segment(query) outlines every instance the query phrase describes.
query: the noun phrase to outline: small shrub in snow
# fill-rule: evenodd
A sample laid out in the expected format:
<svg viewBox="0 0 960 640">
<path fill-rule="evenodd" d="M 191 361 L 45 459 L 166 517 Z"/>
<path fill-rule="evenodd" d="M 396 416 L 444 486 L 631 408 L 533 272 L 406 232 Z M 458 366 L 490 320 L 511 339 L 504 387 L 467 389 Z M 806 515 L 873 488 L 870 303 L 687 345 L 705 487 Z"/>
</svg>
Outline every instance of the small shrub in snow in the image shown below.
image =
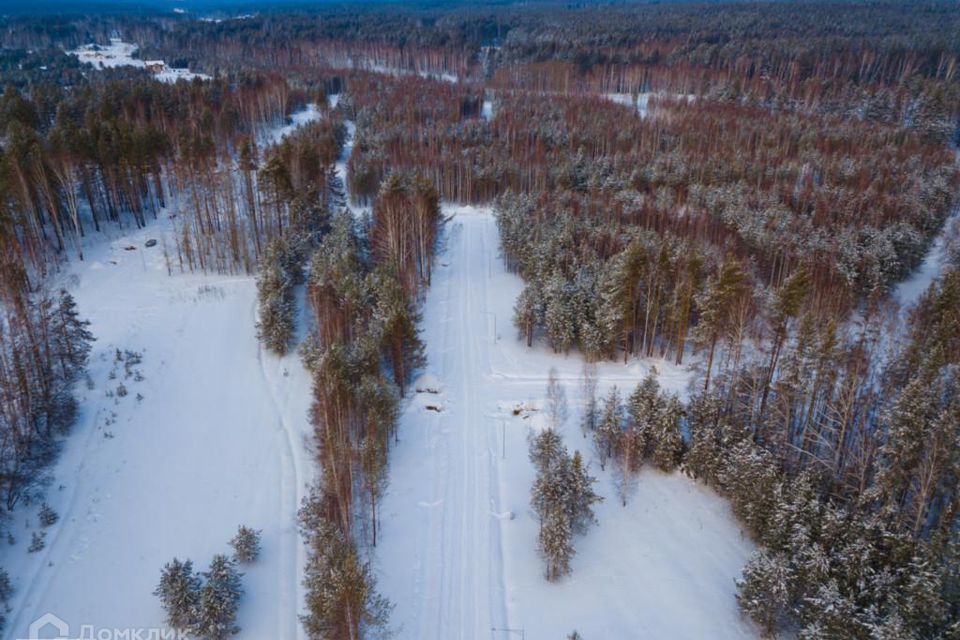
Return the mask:
<svg viewBox="0 0 960 640">
<path fill-rule="evenodd" d="M 59 517 L 55 510 L 50 507 L 47 503 L 43 503 L 39 512 L 39 521 L 42 527 L 50 527 L 58 521 Z"/>
<path fill-rule="evenodd" d="M 33 532 L 30 545 L 28 548 L 28 553 L 33 553 L 41 551 L 45 546 L 45 532 Z"/>
<path fill-rule="evenodd" d="M 240 525 L 236 536 L 229 542 L 235 551 L 233 557 L 236 562 L 244 564 L 257 560 L 260 552 L 260 545 L 261 531 Z"/>
<path fill-rule="evenodd" d="M 119 384 L 116 390 L 116 395 L 119 397 L 124 397 L 128 394 L 128 390 L 123 383 Z"/>
</svg>

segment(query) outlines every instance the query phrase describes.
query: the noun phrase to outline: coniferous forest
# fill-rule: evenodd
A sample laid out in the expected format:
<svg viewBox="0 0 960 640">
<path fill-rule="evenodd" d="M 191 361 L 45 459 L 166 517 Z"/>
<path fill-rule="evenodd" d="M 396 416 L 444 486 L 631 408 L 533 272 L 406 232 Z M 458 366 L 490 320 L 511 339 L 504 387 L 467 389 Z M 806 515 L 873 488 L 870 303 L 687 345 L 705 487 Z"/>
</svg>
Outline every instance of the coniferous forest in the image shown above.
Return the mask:
<svg viewBox="0 0 960 640">
<path fill-rule="evenodd" d="M 549 587 L 578 577 L 577 552 L 604 526 L 599 507 L 629 509 L 646 474 L 682 475 L 723 499 L 752 548 L 730 595 L 757 637 L 815 640 L 960 639 L 960 7 L 948 1 L 802 1 L 765 3 L 453 3 L 264 7 L 253 13 L 223 9 L 23 12 L 0 18 L 0 538 L 24 536 L 23 513 L 42 505 L 39 521 L 66 528 L 46 502 L 57 490 L 57 462 L 82 420 L 98 330 L 72 295 L 70 274 L 104 246 L 139 230 L 151 236 L 167 278 L 254 282 L 257 362 L 301 363 L 309 382 L 308 438 L 293 445 L 307 452 L 313 471 L 295 517 L 304 550 L 297 625 L 308 638 L 340 640 L 416 634 L 391 623 L 398 611 L 378 586 L 380 549 L 388 536 L 393 466 L 418 397 L 431 397 L 417 429 L 443 419 L 448 381 L 428 382 L 427 299 L 438 287 L 453 288 L 448 245 L 464 232 L 455 211 L 491 211 L 498 236 L 497 264 L 522 282 L 508 318 L 495 318 L 492 344 L 515 340 L 530 358 L 583 362 L 577 381 L 549 372 L 544 407 L 513 409 L 544 423 L 526 434 L 531 484 L 517 490 L 538 537 L 526 541 Z M 197 638 L 240 635 L 241 565 L 260 557 L 261 523 L 240 526 L 236 557 L 215 556 L 209 573 L 193 575 L 191 560 L 167 562 L 157 589 L 168 626 Z M 597 368 L 639 364 L 684 372 L 682 390 L 649 373 L 607 385 Z M 119 41 L 138 45 L 132 61 L 118 65 L 84 62 L 72 52 L 88 44 L 106 52 Z M 0 568 L 0 630 L 27 584 Z M 199 74 L 164 82 L 144 60 Z M 485 361 L 473 345 L 458 355 L 465 369 Z M 600 495 L 607 476 L 617 492 Z M 133 362 L 118 346 L 115 362 Z"/>
</svg>

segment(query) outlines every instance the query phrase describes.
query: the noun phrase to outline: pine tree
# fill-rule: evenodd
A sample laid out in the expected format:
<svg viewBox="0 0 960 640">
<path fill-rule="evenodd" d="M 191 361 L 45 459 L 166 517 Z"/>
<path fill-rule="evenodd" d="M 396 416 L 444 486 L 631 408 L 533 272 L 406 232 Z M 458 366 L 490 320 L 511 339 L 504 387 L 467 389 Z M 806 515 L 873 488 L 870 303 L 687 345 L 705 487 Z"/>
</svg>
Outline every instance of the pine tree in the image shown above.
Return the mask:
<svg viewBox="0 0 960 640">
<path fill-rule="evenodd" d="M 545 308 L 541 291 L 535 281 L 526 285 L 517 299 L 514 309 L 514 322 L 521 334 L 525 339 L 528 347 L 532 346 L 537 327 L 544 325 Z"/>
<path fill-rule="evenodd" d="M 545 315 L 544 319 L 547 336 L 555 352 L 567 353 L 576 341 L 576 334 L 577 318 L 574 313 L 569 285 L 560 273 L 554 273 L 544 288 L 545 303 Z"/>
<path fill-rule="evenodd" d="M 569 496 L 570 503 L 568 510 L 572 530 L 578 534 L 584 534 L 589 526 L 596 523 L 596 518 L 592 507 L 604 499 L 595 492 L 593 486 L 597 479 L 589 475 L 589 471 L 579 451 L 575 451 L 570 463 Z"/>
<path fill-rule="evenodd" d="M 237 570 L 233 560 L 222 554 L 217 554 L 212 560 L 208 571 L 203 574 L 204 584 L 200 590 L 196 629 L 197 634 L 210 640 L 221 640 L 237 634 L 240 630 L 236 623 L 239 602 L 242 595 L 241 574 Z"/>
<path fill-rule="evenodd" d="M 605 463 L 614 452 L 619 443 L 622 432 L 622 409 L 620 397 L 617 388 L 613 387 L 605 399 L 602 415 L 597 429 L 594 435 L 594 443 L 601 462 L 601 468 L 605 468 Z"/>
<path fill-rule="evenodd" d="M 549 580 L 554 580 L 569 572 L 569 561 L 573 554 L 572 536 L 585 534 L 590 525 L 597 523 L 592 507 L 602 499 L 593 489 L 595 479 L 590 474 L 578 450 L 570 457 L 554 430 L 548 429 L 530 439 L 530 458 L 537 470 L 537 475 L 531 491 L 531 504 L 540 521 L 539 549 L 547 564 L 546 575 Z"/>
<path fill-rule="evenodd" d="M 546 563 L 545 575 L 548 581 L 556 581 L 571 572 L 570 562 L 575 554 L 572 542 L 572 530 L 568 519 L 561 508 L 555 507 L 546 513 L 538 537 L 539 549 Z"/>
<path fill-rule="evenodd" d="M 61 368 L 62 378 L 68 385 L 78 379 L 86 366 L 94 338 L 88 328 L 90 323 L 80 319 L 74 298 L 65 290 L 61 289 L 56 304 L 53 308 L 50 326 L 51 342 L 51 355 Z"/>
<path fill-rule="evenodd" d="M 308 557 L 303 584 L 306 591 L 305 614 L 300 617 L 308 638 L 316 640 L 360 638 L 364 632 L 385 628 L 392 605 L 376 592 L 374 576 L 369 566 L 361 561 L 354 543 L 333 524 L 327 514 L 333 496 L 321 487 L 314 487 L 305 499 L 299 514 L 301 532 L 308 548 Z"/>
<path fill-rule="evenodd" d="M 787 560 L 781 556 L 772 556 L 763 551 L 758 551 L 750 560 L 744 569 L 742 579 L 737 582 L 738 590 L 737 599 L 742 611 L 755 622 L 767 636 L 772 636 L 777 630 L 790 605 L 789 586 L 790 574 Z"/>
<path fill-rule="evenodd" d="M 633 436 L 635 452 L 638 457 L 636 463 L 638 468 L 641 463 L 652 454 L 656 441 L 657 429 L 665 404 L 660 393 L 660 387 L 655 376 L 651 371 L 637 386 L 627 401 L 627 411 L 630 418 L 630 429 L 635 432 Z"/>
<path fill-rule="evenodd" d="M 867 638 L 867 626 L 861 619 L 862 615 L 851 600 L 842 594 L 835 580 L 831 579 L 819 586 L 814 595 L 807 599 L 806 607 L 809 611 L 807 615 L 809 620 L 798 636 L 798 640 L 831 640 L 835 638 Z"/>
<path fill-rule="evenodd" d="M 234 551 L 233 558 L 235 562 L 243 564 L 254 562 L 258 559 L 261 547 L 261 531 L 253 529 L 243 525 L 239 525 L 237 534 L 231 539 L 230 544 Z"/>
<path fill-rule="evenodd" d="M 174 629 L 190 632 L 194 631 L 198 618 L 200 601 L 201 579 L 194 574 L 191 561 L 187 560 L 182 562 L 175 558 L 171 562 L 166 564 L 162 570 L 160 582 L 154 593 L 160 600 L 165 612 L 167 625 Z"/>
<path fill-rule="evenodd" d="M 288 254 L 289 248 L 284 240 L 277 238 L 269 243 L 260 260 L 257 277 L 258 309 L 257 333 L 260 339 L 269 349 L 278 355 L 285 355 L 289 349 L 294 333 L 294 325 L 295 305 L 293 295 L 294 278 L 289 271 Z"/>
<path fill-rule="evenodd" d="M 680 429 L 680 421 L 684 411 L 680 402 L 675 396 L 671 396 L 667 400 L 656 419 L 653 431 L 653 449 L 652 458 L 655 465 L 660 469 L 667 472 L 674 470 L 679 463 L 683 453 L 684 442 Z"/>
<path fill-rule="evenodd" d="M 557 465 L 562 456 L 566 453 L 562 440 L 557 432 L 551 429 L 546 429 L 530 437 L 529 446 L 529 458 L 539 473 L 544 474 Z"/>
<path fill-rule="evenodd" d="M 702 393 L 693 397 L 689 403 L 687 410 L 691 444 L 684 461 L 684 471 L 696 479 L 700 479 L 712 486 L 717 486 L 724 461 L 724 451 L 722 435 L 724 427 L 720 422 L 724 420 L 722 400 L 712 394 Z"/>
<path fill-rule="evenodd" d="M 747 276 L 738 261 L 729 257 L 721 267 L 719 274 L 709 279 L 703 292 L 694 298 L 699 312 L 699 321 L 693 332 L 693 338 L 699 348 L 706 348 L 708 352 L 704 385 L 704 390 L 708 390 L 711 377 L 717 344 L 728 328 L 733 318 L 732 311 L 741 297 L 748 293 Z"/>
</svg>

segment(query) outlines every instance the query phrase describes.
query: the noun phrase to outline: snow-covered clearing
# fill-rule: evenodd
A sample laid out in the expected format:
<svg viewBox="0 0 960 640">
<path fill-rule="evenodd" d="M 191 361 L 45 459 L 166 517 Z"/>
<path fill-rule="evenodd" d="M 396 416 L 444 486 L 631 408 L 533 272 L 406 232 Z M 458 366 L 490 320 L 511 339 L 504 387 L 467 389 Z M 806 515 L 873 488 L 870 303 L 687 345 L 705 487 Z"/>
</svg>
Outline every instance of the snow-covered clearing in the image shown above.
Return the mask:
<svg viewBox="0 0 960 640">
<path fill-rule="evenodd" d="M 634 95 L 627 93 L 610 93 L 602 94 L 603 97 L 614 102 L 625 106 L 634 107 L 642 118 L 645 118 L 651 113 L 650 102 L 651 97 L 663 99 L 671 97 L 669 94 L 652 92 L 646 92 Z M 691 94 L 674 94 L 672 98 L 676 100 L 681 100 L 685 99 L 688 103 L 695 102 L 696 96 Z"/>
<path fill-rule="evenodd" d="M 459 75 L 445 71 L 441 71 L 426 69 L 419 69 L 413 70 L 394 67 L 384 63 L 365 59 L 356 59 L 350 58 L 345 68 L 360 69 L 391 76 L 400 77 L 415 75 L 428 79 L 432 79 L 449 83 L 455 83 L 459 82 Z"/>
<path fill-rule="evenodd" d="M 356 132 L 356 125 L 354 121 L 349 119 L 344 119 L 344 124 L 346 128 L 346 136 L 340 156 L 335 164 L 335 168 L 343 183 L 345 194 L 345 203 L 355 217 L 359 219 L 366 215 L 371 214 L 371 206 L 362 206 L 352 201 L 347 188 L 347 180 L 348 172 L 347 163 L 353 151 L 354 143 Z M 334 94 L 328 97 L 329 109 L 332 110 L 336 109 L 340 99 L 340 94 Z"/>
<path fill-rule="evenodd" d="M 86 44 L 66 53 L 78 58 L 80 62 L 92 64 L 96 70 L 127 66 L 139 68 L 145 68 L 147 64 L 144 60 L 134 57 L 139 47 L 135 44 L 125 42 L 118 38 L 112 38 L 109 45 Z M 185 68 L 174 68 L 165 66 L 163 70 L 153 74 L 154 78 L 161 82 L 174 83 L 180 79 L 190 81 L 196 78 L 209 81 L 210 76 L 204 74 L 193 72 Z"/>
<path fill-rule="evenodd" d="M 960 231 L 960 203 L 953 208 L 940 232 L 936 237 L 918 269 L 909 277 L 894 288 L 892 298 L 905 310 L 916 304 L 920 297 L 940 276 L 947 264 L 949 258 L 948 246 L 951 241 Z M 957 162 L 960 163 L 960 151 L 956 153 Z"/>
<path fill-rule="evenodd" d="M 401 418 L 400 442 L 392 454 L 389 490 L 382 504 L 382 537 L 376 553 L 381 589 L 396 605 L 392 621 L 401 639 L 517 638 L 521 629 L 528 640 L 563 638 L 575 628 L 587 638 L 754 638 L 752 627 L 741 619 L 734 597 L 734 582 L 752 550 L 722 499 L 678 474 L 666 475 L 651 471 L 642 473 L 626 509 L 618 501 L 611 472 L 592 464 L 604 502 L 596 511 L 600 524 L 578 541 L 572 576 L 555 585 L 545 582 L 536 549 L 537 524 L 527 505 L 534 472 L 527 458 L 527 432 L 538 427 L 549 367 L 556 367 L 570 401 L 570 417 L 563 431 L 569 448 L 594 457 L 578 428 L 581 358 L 557 356 L 543 347 L 526 349 L 511 324 L 513 303 L 523 284 L 517 276 L 506 273 L 499 258 L 496 221 L 488 209 L 445 207 L 445 215 L 455 214 L 446 231 L 446 250 L 439 255 L 423 312 L 423 334 L 429 364 Z M 628 393 L 653 365 L 659 369 L 661 385 L 683 394 L 690 374 L 665 362 L 635 361 L 630 364 L 602 363 L 599 368 L 601 394 L 614 383 Z"/>
<path fill-rule="evenodd" d="M 287 136 L 303 125 L 319 120 L 322 115 L 315 103 L 309 103 L 302 109 L 291 114 L 289 121 L 279 126 L 268 127 L 260 136 L 260 143 L 266 145 L 279 143 Z"/>
<path fill-rule="evenodd" d="M 68 622 L 75 638 L 84 624 L 100 629 L 142 630 L 162 626 L 162 611 L 153 593 L 162 565 L 174 557 L 191 558 L 202 571 L 215 553 L 230 553 L 228 542 L 241 523 L 263 531 L 263 553 L 256 563 L 244 568 L 246 593 L 240 612 L 241 638 L 295 638 L 303 635 L 297 615 L 302 602 L 300 583 L 305 558 L 295 516 L 306 484 L 313 478 L 314 463 L 307 449 L 308 411 L 312 398 L 311 381 L 295 352 L 281 359 L 262 351 L 255 336 L 256 287 L 252 277 L 168 273 L 163 246 L 172 247 L 173 222 L 163 218 L 144 229 L 87 247 L 85 262 L 72 262 L 63 277 L 97 338 L 90 364 L 91 387 L 80 388 L 80 416 L 54 469 L 46 497 L 61 519 L 47 530 L 45 550 L 27 554 L 31 531 L 36 530 L 36 505 L 17 510 L 12 525 L 17 544 L 3 547 L 0 563 L 9 570 L 16 587 L 6 638 L 27 638 L 29 624 L 48 611 Z M 142 353 L 142 362 L 129 367 L 115 359 L 117 350 Z M 150 238 L 161 240 L 155 247 L 144 247 Z M 128 393 L 121 398 L 117 391 L 122 384 Z"/>
</svg>

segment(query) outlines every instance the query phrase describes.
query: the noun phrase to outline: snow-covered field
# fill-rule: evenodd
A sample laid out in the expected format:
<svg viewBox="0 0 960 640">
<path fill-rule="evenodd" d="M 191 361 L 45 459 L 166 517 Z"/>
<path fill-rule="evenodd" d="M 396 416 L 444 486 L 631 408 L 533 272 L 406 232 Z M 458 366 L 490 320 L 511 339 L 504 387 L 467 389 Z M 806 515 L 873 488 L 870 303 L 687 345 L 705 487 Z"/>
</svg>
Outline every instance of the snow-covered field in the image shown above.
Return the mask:
<svg viewBox="0 0 960 640">
<path fill-rule="evenodd" d="M 48 530 L 45 550 L 27 554 L 31 531 L 36 529 L 36 506 L 17 510 L 12 525 L 17 544 L 3 547 L 0 562 L 10 573 L 16 586 L 6 638 L 27 638 L 30 622 L 49 612 L 68 622 L 75 638 L 84 624 L 100 629 L 140 630 L 160 627 L 163 613 L 153 593 L 162 565 L 174 557 L 189 558 L 202 571 L 215 553 L 229 553 L 228 541 L 241 523 L 264 531 L 261 560 L 245 569 L 245 595 L 239 618 L 243 638 L 295 638 L 302 635 L 299 619 L 301 570 L 305 559 L 295 517 L 305 485 L 313 478 L 314 464 L 306 445 L 312 384 L 296 353 L 280 359 L 261 350 L 255 335 L 255 284 L 252 277 L 168 274 L 162 244 L 172 231 L 170 220 L 160 220 L 143 229 L 87 248 L 87 260 L 70 264 L 64 278 L 97 339 L 90 363 L 91 386 L 80 389 L 81 415 L 54 470 L 47 497 L 61 519 Z M 116 351 L 141 353 L 142 361 L 127 370 Z M 153 248 L 143 246 L 150 237 L 162 240 Z"/>
<path fill-rule="evenodd" d="M 734 597 L 734 584 L 753 547 L 741 534 L 724 501 L 682 476 L 643 472 L 625 509 L 618 501 L 611 474 L 592 464 L 604 502 L 597 511 L 599 525 L 578 541 L 572 576 L 555 585 L 545 582 L 536 549 L 537 524 L 528 507 L 534 472 L 527 458 L 527 432 L 540 422 L 536 408 L 542 404 L 549 368 L 556 367 L 570 401 L 570 417 L 563 431 L 569 448 L 594 457 L 578 426 L 581 358 L 558 356 L 541 347 L 526 349 L 511 324 L 512 305 L 523 283 L 501 267 L 495 222 L 489 210 L 447 206 L 444 213 L 456 215 L 448 225 L 446 251 L 439 256 L 423 313 L 428 365 L 402 417 L 399 446 L 392 453 L 389 490 L 382 506 L 382 538 L 376 553 L 381 589 L 396 605 L 392 621 L 400 639 L 500 638 L 557 639 L 577 629 L 587 638 L 753 638 L 756 634 L 740 617 Z M 601 393 L 614 383 L 628 393 L 653 365 L 659 369 L 661 385 L 683 394 L 689 373 L 663 362 L 635 361 L 628 366 L 607 362 L 600 365 Z"/>
</svg>

